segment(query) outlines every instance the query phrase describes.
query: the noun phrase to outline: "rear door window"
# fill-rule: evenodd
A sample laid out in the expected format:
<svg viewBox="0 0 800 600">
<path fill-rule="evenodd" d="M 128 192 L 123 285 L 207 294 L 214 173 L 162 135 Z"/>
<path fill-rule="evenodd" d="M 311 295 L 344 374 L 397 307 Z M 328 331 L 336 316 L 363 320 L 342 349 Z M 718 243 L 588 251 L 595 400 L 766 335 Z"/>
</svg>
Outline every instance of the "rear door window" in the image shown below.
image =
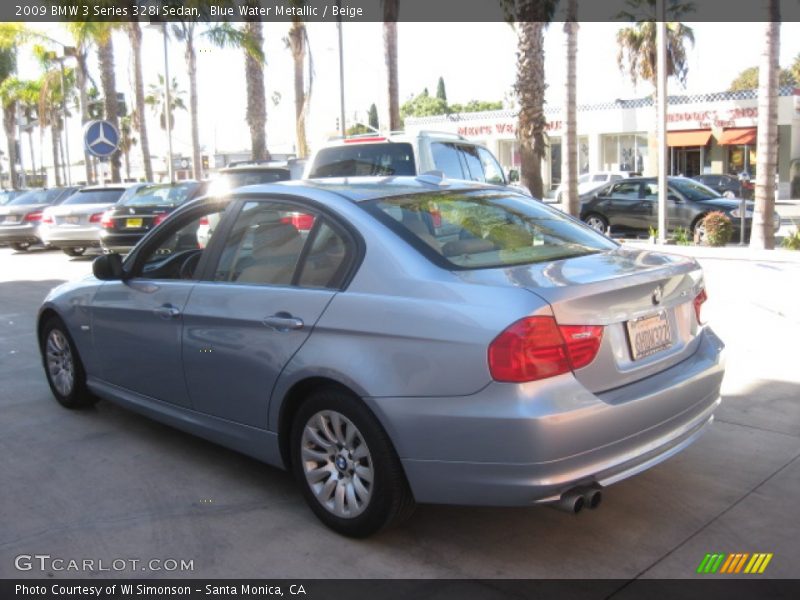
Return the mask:
<svg viewBox="0 0 800 600">
<path fill-rule="evenodd" d="M 434 165 L 437 170 L 441 170 L 447 178 L 462 180 L 466 178 L 462 161 L 459 151 L 454 144 L 439 142 L 433 142 L 431 148 Z"/>
<path fill-rule="evenodd" d="M 640 194 L 640 186 L 639 182 L 624 182 L 616 184 L 612 187 L 610 195 L 617 198 L 627 198 L 632 199 L 639 198 Z"/>
<path fill-rule="evenodd" d="M 308 178 L 350 177 L 357 176 L 412 176 L 416 174 L 416 165 L 411 144 L 407 143 L 371 143 L 345 144 L 322 149 L 317 153 L 313 167 Z"/>
<path fill-rule="evenodd" d="M 482 182 L 486 181 L 486 175 L 484 171 L 483 165 L 478 155 L 477 148 L 473 146 L 460 145 L 459 147 L 465 160 L 469 174 L 468 180 Z"/>
<path fill-rule="evenodd" d="M 482 164 L 486 182 L 495 185 L 503 185 L 506 183 L 502 168 L 489 150 L 482 147 L 477 147 L 477 152 Z"/>
</svg>

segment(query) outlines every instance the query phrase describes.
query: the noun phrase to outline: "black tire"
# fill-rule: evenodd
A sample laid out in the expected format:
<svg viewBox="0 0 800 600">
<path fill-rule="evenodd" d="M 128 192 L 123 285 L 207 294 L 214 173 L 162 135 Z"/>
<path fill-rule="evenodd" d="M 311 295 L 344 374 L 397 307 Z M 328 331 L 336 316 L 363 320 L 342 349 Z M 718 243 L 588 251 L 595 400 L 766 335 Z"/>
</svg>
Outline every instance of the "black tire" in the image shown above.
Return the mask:
<svg viewBox="0 0 800 600">
<path fill-rule="evenodd" d="M 583 221 L 586 225 L 598 232 L 604 234 L 608 229 L 609 224 L 607 219 L 603 216 L 597 213 L 589 213 L 584 216 Z M 602 230 L 598 227 L 602 224 Z M 599 226 L 595 226 L 596 223 Z"/>
<path fill-rule="evenodd" d="M 30 242 L 21 242 L 19 243 L 11 243 L 10 245 L 13 250 L 20 252 L 24 252 L 28 250 L 31 245 Z"/>
<path fill-rule="evenodd" d="M 71 257 L 76 257 L 80 256 L 84 254 L 87 248 L 81 247 L 66 247 L 61 249 L 65 254 Z"/>
<path fill-rule="evenodd" d="M 334 388 L 324 388 L 312 392 L 299 408 L 293 420 L 291 432 L 291 456 L 292 470 L 311 509 L 322 522 L 336 532 L 349 537 L 360 538 L 367 537 L 389 526 L 399 524 L 413 513 L 415 503 L 400 462 L 389 438 L 373 414 L 360 400 L 341 390 Z M 351 517 L 342 517 L 335 514 L 318 499 L 306 476 L 306 463 L 311 468 L 312 461 L 304 462 L 301 453 L 304 443 L 303 435 L 307 425 L 321 413 L 326 414 L 337 413 L 355 426 L 355 440 L 362 438 L 367 449 L 369 464 L 373 478 L 369 488 L 369 496 L 361 513 Z M 323 487 L 338 477 L 347 477 L 347 471 L 341 471 L 335 478 L 333 472 L 327 480 L 318 482 Z M 331 449 L 331 453 L 347 451 L 343 446 Z M 325 463 L 321 459 L 317 464 L 317 469 Z"/>
<path fill-rule="evenodd" d="M 40 346 L 44 368 L 48 383 L 55 398 L 63 406 L 70 409 L 84 408 L 91 406 L 97 402 L 97 398 L 91 394 L 86 386 L 86 374 L 74 343 L 62 320 L 55 316 L 49 316 L 41 329 Z M 64 376 L 71 380 L 68 390 L 64 386 L 65 378 L 59 378 L 59 373 L 68 373 L 67 364 L 71 365 L 71 376 Z M 60 364 L 60 369 L 48 361 L 54 361 Z"/>
<path fill-rule="evenodd" d="M 707 214 L 702 214 L 693 221 L 691 225 L 691 232 L 693 240 L 697 240 L 699 244 L 705 243 L 705 233 L 704 220 Z"/>
</svg>

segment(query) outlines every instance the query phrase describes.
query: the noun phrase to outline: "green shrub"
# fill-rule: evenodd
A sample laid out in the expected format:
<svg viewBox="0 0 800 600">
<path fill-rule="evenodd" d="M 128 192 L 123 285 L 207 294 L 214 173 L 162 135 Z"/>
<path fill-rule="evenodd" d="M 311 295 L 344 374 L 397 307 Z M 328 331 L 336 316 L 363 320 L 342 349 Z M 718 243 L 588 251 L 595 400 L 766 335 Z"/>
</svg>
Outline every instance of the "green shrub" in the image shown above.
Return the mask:
<svg viewBox="0 0 800 600">
<path fill-rule="evenodd" d="M 733 227 L 730 218 L 722 212 L 717 211 L 707 214 L 703 220 L 703 224 L 705 231 L 705 241 L 710 246 L 724 246 L 730 241 L 733 231 Z"/>
<path fill-rule="evenodd" d="M 674 234 L 674 239 L 677 245 L 686 246 L 693 244 L 693 238 L 691 232 L 686 228 L 680 226 L 675 229 Z"/>
<path fill-rule="evenodd" d="M 798 228 L 792 233 L 791 233 L 784 238 L 782 242 L 782 247 L 792 250 L 800 250 L 800 228 Z"/>
</svg>

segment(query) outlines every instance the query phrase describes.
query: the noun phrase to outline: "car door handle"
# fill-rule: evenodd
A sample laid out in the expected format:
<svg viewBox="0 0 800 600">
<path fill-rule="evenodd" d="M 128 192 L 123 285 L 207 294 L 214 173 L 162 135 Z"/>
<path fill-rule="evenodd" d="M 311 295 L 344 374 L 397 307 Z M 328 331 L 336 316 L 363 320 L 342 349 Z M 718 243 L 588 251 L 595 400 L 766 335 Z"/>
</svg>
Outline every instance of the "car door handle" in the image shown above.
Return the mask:
<svg viewBox="0 0 800 600">
<path fill-rule="evenodd" d="M 301 329 L 304 325 L 304 323 L 301 319 L 294 317 L 289 313 L 284 312 L 280 312 L 271 316 L 265 317 L 262 322 L 266 326 L 280 332 L 285 332 L 291 330 Z"/>
<path fill-rule="evenodd" d="M 153 309 L 153 313 L 157 316 L 163 319 L 171 319 L 180 316 L 181 312 L 178 308 L 170 304 L 165 304 L 161 306 Z"/>
</svg>

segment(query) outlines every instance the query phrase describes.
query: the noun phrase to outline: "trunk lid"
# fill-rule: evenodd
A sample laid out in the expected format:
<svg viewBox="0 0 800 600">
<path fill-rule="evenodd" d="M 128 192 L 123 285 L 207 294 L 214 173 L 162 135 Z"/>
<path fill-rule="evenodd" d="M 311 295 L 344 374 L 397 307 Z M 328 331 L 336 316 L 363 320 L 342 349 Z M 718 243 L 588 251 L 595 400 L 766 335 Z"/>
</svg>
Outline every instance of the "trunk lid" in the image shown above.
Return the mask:
<svg viewBox="0 0 800 600">
<path fill-rule="evenodd" d="M 693 301 L 704 286 L 702 270 L 692 258 L 621 247 L 612 251 L 582 256 L 569 259 L 498 269 L 467 271 L 459 274 L 474 283 L 509 284 L 524 288 L 540 297 L 549 304 L 559 325 L 600 325 L 604 327 L 602 343 L 594 361 L 587 366 L 575 371 L 575 376 L 591 391 L 597 393 L 628 384 L 668 368 L 690 356 L 697 348 L 700 327 L 696 319 Z M 668 345 L 660 343 L 667 329 L 669 334 Z"/>
</svg>

